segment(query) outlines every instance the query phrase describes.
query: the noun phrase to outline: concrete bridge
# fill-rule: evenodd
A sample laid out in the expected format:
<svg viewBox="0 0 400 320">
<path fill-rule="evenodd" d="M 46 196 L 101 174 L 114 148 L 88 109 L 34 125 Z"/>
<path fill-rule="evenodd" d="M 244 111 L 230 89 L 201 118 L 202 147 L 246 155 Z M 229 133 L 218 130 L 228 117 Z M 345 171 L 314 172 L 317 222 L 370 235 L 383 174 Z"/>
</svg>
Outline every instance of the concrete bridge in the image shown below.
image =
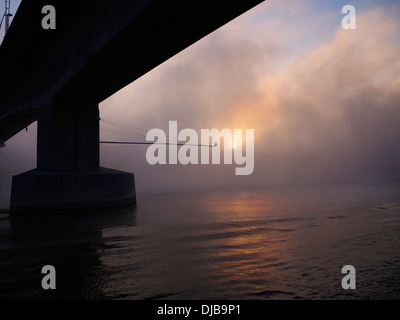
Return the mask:
<svg viewBox="0 0 400 320">
<path fill-rule="evenodd" d="M 190 45 L 261 2 L 260 0 L 201 0 L 185 1 L 169 0 L 86 0 L 82 1 L 42 0 L 23 0 L 0 49 L 1 73 L 9 76 L 0 78 L 0 147 L 10 138 L 33 122 L 38 120 L 37 169 L 13 177 L 10 213 L 95 208 L 128 204 L 136 201 L 134 178 L 133 174 L 99 167 L 99 103 Z M 41 22 L 44 16 L 41 9 L 46 5 L 52 5 L 56 10 L 56 29 L 43 30 Z"/>
</svg>

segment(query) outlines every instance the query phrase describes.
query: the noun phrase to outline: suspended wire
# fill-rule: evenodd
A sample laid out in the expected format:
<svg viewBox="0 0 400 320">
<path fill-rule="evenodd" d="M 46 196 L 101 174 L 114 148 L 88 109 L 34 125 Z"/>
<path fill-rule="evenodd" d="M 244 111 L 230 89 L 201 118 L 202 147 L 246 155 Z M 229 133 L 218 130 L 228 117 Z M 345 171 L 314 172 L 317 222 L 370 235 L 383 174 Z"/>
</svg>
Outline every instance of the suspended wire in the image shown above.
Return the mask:
<svg viewBox="0 0 400 320">
<path fill-rule="evenodd" d="M 192 144 L 183 143 L 179 143 L 161 142 L 131 142 L 111 141 L 101 141 L 98 143 L 105 144 L 126 144 L 145 145 L 153 144 L 166 145 L 176 145 L 185 146 L 208 147 L 212 148 L 217 146 L 217 142 L 213 145 Z"/>
<path fill-rule="evenodd" d="M 102 131 L 118 134 L 119 135 L 128 137 L 133 138 L 137 138 L 141 139 L 144 137 L 137 135 L 121 131 L 109 129 L 107 128 L 103 128 Z"/>
<path fill-rule="evenodd" d="M 174 142 L 169 141 L 161 142 L 163 141 L 151 142 L 147 141 L 147 131 L 143 129 L 129 125 L 128 125 L 102 118 L 99 118 L 99 120 L 105 123 L 123 130 L 123 131 L 119 130 L 115 130 L 107 128 L 102 128 L 102 131 L 105 131 L 140 140 L 141 138 L 145 141 L 132 141 L 134 142 L 126 141 L 101 141 L 98 143 L 105 144 L 132 144 L 141 145 L 151 144 L 174 145 L 198 146 L 207 147 L 216 147 L 217 145 L 216 143 L 213 145 L 191 144 Z M 168 135 L 166 135 L 167 140 L 170 140 Z M 137 132 L 139 131 L 144 132 L 144 133 Z"/>
<path fill-rule="evenodd" d="M 114 121 L 112 121 L 108 119 L 100 118 L 101 121 L 110 125 L 118 128 L 123 130 L 125 131 L 114 131 L 114 133 L 117 133 L 125 136 L 129 136 L 135 138 L 141 139 L 145 141 L 146 141 L 147 135 L 147 130 L 146 130 L 136 127 L 130 125 L 124 124 Z M 107 127 L 101 130 L 107 131 Z M 169 137 L 166 133 L 166 137 L 169 141 Z M 111 132 L 109 128 L 109 132 Z M 140 131 L 142 132 L 137 132 Z"/>
<path fill-rule="evenodd" d="M 129 125 L 124 124 L 109 120 L 107 120 L 103 118 L 101 118 L 102 121 L 108 123 L 122 127 L 124 127 L 128 129 L 133 129 L 141 131 L 145 133 L 147 132 L 146 130 L 136 127 Z"/>
<path fill-rule="evenodd" d="M 141 133 L 138 133 L 138 132 L 122 128 L 118 126 L 114 125 L 115 127 L 121 129 L 117 132 L 123 132 L 121 133 L 129 134 L 137 136 L 144 138 L 147 136 Z M 118 130 L 113 130 L 116 131 Z"/>
<path fill-rule="evenodd" d="M 126 125 L 112 121 L 101 118 L 101 122 L 102 120 L 103 122 L 119 128 L 126 131 L 133 133 L 134 133 L 141 136 L 146 137 L 147 131 L 143 129 L 138 128 L 131 126 Z M 142 131 L 140 132 L 137 131 Z"/>
<path fill-rule="evenodd" d="M 137 128 L 134 130 L 130 127 L 126 125 L 113 121 L 100 118 L 101 121 L 105 124 L 111 127 L 112 128 L 104 128 L 104 127 L 100 130 L 103 132 L 108 132 L 118 134 L 118 135 L 127 137 L 141 140 L 145 141 L 146 139 L 146 135 L 142 133 L 138 132 L 138 130 L 142 131 L 146 131 L 145 130 Z"/>
</svg>

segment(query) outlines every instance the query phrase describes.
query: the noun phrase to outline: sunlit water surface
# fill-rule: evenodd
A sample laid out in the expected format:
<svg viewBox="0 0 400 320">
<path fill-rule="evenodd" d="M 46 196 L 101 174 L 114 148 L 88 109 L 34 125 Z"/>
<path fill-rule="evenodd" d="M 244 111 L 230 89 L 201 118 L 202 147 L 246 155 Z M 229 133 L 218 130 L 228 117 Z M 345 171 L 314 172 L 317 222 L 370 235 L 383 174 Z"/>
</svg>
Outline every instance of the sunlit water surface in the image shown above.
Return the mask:
<svg viewBox="0 0 400 320">
<path fill-rule="evenodd" d="M 365 184 L 361 185 L 341 185 L 306 188 L 294 188 L 218 191 L 189 194 L 139 196 L 136 207 L 93 213 L 76 213 L 40 217 L 12 218 L 6 213 L 0 214 L 0 298 L 132 299 L 400 299 L 400 184 Z M 56 290 L 43 290 L 41 286 L 41 267 L 52 264 L 56 269 Z M 341 286 L 343 265 L 353 265 L 356 269 L 356 290 L 344 290 Z"/>
</svg>

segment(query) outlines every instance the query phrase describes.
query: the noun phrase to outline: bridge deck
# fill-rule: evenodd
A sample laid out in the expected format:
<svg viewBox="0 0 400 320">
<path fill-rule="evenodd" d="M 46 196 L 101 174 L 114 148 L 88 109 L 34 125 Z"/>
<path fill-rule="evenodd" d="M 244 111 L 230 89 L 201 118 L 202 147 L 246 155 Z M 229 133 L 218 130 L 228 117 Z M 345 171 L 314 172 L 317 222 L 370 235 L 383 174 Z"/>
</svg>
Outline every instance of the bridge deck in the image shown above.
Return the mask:
<svg viewBox="0 0 400 320">
<path fill-rule="evenodd" d="M 87 103 L 99 103 L 117 91 L 213 31 L 261 2 L 260 0 L 200 0 L 196 1 L 158 0 L 87 0 L 78 2 L 55 0 L 23 0 L 7 35 L 0 47 L 1 74 L 8 74 L 0 78 L 0 146 L 11 137 L 36 120 L 39 112 L 44 105 L 53 99 L 66 101 L 78 99 Z M 41 26 L 42 15 L 41 7 L 51 4 L 56 8 L 57 30 L 43 30 Z"/>
</svg>

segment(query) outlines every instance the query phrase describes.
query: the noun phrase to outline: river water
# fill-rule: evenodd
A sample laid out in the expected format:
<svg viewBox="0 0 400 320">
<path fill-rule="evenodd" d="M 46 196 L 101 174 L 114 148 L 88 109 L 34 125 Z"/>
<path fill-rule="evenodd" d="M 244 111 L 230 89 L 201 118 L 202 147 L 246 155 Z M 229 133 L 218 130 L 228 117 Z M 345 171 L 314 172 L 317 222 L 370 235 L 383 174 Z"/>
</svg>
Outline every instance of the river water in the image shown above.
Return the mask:
<svg viewBox="0 0 400 320">
<path fill-rule="evenodd" d="M 235 299 L 400 299 L 400 183 L 382 184 L 334 185 L 329 186 L 209 191 L 205 192 L 157 195 L 139 195 L 137 206 L 98 212 L 73 212 L 69 214 L 34 217 L 9 217 L 8 213 L 0 214 L 0 299 Z M 43 265 L 53 265 L 56 270 L 56 290 L 43 290 L 40 283 L 44 276 L 41 272 Z M 344 275 L 340 271 L 345 264 L 356 268 L 356 290 L 344 290 L 340 284 Z"/>
</svg>

